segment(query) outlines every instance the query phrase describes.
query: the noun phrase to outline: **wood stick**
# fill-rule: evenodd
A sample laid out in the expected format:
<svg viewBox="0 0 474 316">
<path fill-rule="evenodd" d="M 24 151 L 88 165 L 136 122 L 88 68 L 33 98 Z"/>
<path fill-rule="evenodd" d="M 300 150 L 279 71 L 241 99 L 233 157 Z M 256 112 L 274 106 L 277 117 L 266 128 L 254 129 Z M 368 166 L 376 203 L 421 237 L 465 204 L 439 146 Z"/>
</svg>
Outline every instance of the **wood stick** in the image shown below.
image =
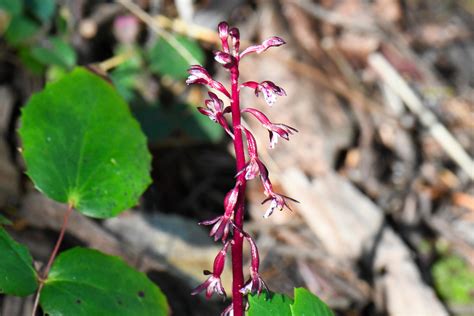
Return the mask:
<svg viewBox="0 0 474 316">
<path fill-rule="evenodd" d="M 421 99 L 417 96 L 413 90 L 392 65 L 386 60 L 384 56 L 379 53 L 373 53 L 368 58 L 368 63 L 378 74 L 382 79 L 404 102 L 410 111 L 416 114 L 421 123 L 425 126 L 434 138 L 446 152 L 467 174 L 474 181 L 474 161 L 449 131 L 437 118 L 429 109 L 425 107 Z"/>
</svg>

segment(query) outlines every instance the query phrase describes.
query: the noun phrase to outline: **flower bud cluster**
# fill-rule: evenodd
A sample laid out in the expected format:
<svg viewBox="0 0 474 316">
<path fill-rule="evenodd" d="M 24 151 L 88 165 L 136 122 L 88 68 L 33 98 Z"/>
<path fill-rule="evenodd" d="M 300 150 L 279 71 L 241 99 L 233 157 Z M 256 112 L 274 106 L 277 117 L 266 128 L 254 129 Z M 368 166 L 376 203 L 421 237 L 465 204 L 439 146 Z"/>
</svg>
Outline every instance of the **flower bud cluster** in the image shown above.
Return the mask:
<svg viewBox="0 0 474 316">
<path fill-rule="evenodd" d="M 269 118 L 262 112 L 254 108 L 248 108 L 240 109 L 239 97 L 238 70 L 240 60 L 249 54 L 254 53 L 259 54 L 272 47 L 277 47 L 285 44 L 284 40 L 278 37 L 272 37 L 264 41 L 259 45 L 250 46 L 240 53 L 240 34 L 237 28 L 231 27 L 225 22 L 221 22 L 218 26 L 218 33 L 222 46 L 222 51 L 214 51 L 214 59 L 226 69 L 230 71 L 232 79 L 231 94 L 222 83 L 215 81 L 202 66 L 194 65 L 189 68 L 189 76 L 185 83 L 190 84 L 202 84 L 221 93 L 230 100 L 231 106 L 224 107 L 224 101 L 212 92 L 207 93 L 211 99 L 205 100 L 206 107 L 198 107 L 199 111 L 221 126 L 234 141 L 234 145 L 240 140 L 243 144 L 241 135 L 245 136 L 248 158 L 246 162 L 242 152 L 242 162 L 243 168 L 237 170 L 235 186 L 227 193 L 224 202 L 224 214 L 213 219 L 204 221 L 199 224 L 212 226 L 209 234 L 216 241 L 221 240 L 224 245 L 222 249 L 215 258 L 213 272 L 205 271 L 205 275 L 210 275 L 206 281 L 193 290 L 192 295 L 205 290 L 208 298 L 214 293 L 225 296 L 225 291 L 221 282 L 221 275 L 223 271 L 228 247 L 236 241 L 228 237 L 238 234 L 249 243 L 251 252 L 250 277 L 239 291 L 243 296 L 252 293 L 258 293 L 268 288 L 259 274 L 260 261 L 256 244 L 252 237 L 234 222 L 237 210 L 242 206 L 244 190 L 246 181 L 259 177 L 262 183 L 266 197 L 262 203 L 271 202 L 263 216 L 267 218 L 276 210 L 289 209 L 288 201 L 298 202 L 274 191 L 267 169 L 259 157 L 256 140 L 251 131 L 235 122 L 240 122 L 240 117 L 244 113 L 250 114 L 269 132 L 270 142 L 270 148 L 274 148 L 280 138 L 287 139 L 298 130 L 284 124 L 271 122 Z M 277 96 L 286 96 L 284 89 L 269 81 L 256 82 L 251 80 L 240 85 L 254 90 L 256 97 L 261 93 L 269 107 L 274 104 Z M 223 313 L 230 316 L 233 307 L 229 306 Z M 232 120 L 227 120 L 226 115 L 231 116 Z M 228 121 L 233 122 L 229 127 Z M 235 115 L 239 116 L 235 121 Z"/>
</svg>

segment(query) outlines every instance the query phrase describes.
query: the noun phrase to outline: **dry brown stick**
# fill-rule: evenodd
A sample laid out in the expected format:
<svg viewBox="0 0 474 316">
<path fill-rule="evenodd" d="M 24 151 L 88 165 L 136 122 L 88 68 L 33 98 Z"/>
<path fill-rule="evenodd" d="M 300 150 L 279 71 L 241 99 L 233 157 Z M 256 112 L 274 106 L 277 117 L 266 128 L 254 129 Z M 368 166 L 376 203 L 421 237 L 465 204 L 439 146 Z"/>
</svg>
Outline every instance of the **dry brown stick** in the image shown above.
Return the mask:
<svg viewBox="0 0 474 316">
<path fill-rule="evenodd" d="M 200 64 L 185 47 L 173 37 L 170 33 L 163 29 L 159 27 L 155 20 L 148 13 L 143 10 L 137 5 L 133 3 L 129 0 L 116 0 L 116 2 L 124 6 L 128 10 L 151 28 L 155 32 L 159 35 L 173 47 L 189 64 Z"/>
<path fill-rule="evenodd" d="M 410 87 L 406 81 L 402 77 L 380 53 L 374 53 L 369 56 L 368 61 L 370 65 L 378 74 L 387 85 L 398 95 L 412 112 L 417 115 L 421 123 L 427 128 L 434 138 L 446 152 L 467 174 L 474 181 L 474 161 L 463 148 L 455 138 L 441 122 L 436 117 L 429 109 L 424 106 L 421 100 Z"/>
<path fill-rule="evenodd" d="M 311 2 L 307 0 L 291 0 L 291 2 L 299 6 L 305 10 L 310 14 L 318 19 L 331 24 L 362 32 L 379 33 L 378 28 L 372 27 L 365 22 L 361 22 L 357 19 L 348 17 L 339 13 L 333 11 L 325 8 L 320 5 Z"/>
</svg>

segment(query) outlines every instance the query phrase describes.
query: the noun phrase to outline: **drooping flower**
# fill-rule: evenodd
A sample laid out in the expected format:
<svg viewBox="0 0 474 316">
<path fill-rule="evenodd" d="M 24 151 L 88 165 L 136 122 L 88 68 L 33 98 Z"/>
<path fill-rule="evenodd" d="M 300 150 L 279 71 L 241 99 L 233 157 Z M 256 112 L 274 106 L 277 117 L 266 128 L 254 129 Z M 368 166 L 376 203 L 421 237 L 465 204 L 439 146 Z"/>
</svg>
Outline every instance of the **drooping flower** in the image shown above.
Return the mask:
<svg viewBox="0 0 474 316">
<path fill-rule="evenodd" d="M 241 290 L 239 291 L 243 294 L 255 293 L 260 294 L 263 289 L 266 289 L 268 292 L 268 287 L 259 274 L 259 266 L 260 262 L 259 255 L 256 243 L 250 235 L 245 232 L 241 232 L 250 245 L 251 253 L 250 278 Z"/>
<path fill-rule="evenodd" d="M 209 234 L 211 237 L 214 236 L 214 241 L 216 241 L 220 239 L 225 242 L 227 239 L 233 225 L 232 219 L 229 217 L 225 215 L 221 215 L 211 220 L 202 221 L 198 224 L 201 225 L 213 225 L 213 228 L 211 230 Z"/>
<path fill-rule="evenodd" d="M 231 242 L 226 242 L 221 251 L 217 255 L 214 261 L 213 272 L 206 270 L 204 272 L 205 275 L 210 275 L 210 277 L 203 283 L 194 289 L 191 293 L 191 295 L 195 295 L 205 290 L 206 292 L 206 296 L 209 300 L 213 293 L 226 297 L 226 293 L 221 281 L 221 276 L 224 269 L 227 249 Z"/>
<path fill-rule="evenodd" d="M 272 215 L 272 213 L 276 210 L 282 211 L 285 207 L 291 210 L 286 201 L 287 199 L 293 201 L 291 202 L 299 203 L 298 201 L 294 199 L 287 196 L 286 196 L 272 192 L 269 197 L 268 197 L 261 203 L 263 204 L 269 201 L 271 201 L 269 206 L 266 211 L 263 217 L 267 218 Z"/>
<path fill-rule="evenodd" d="M 216 241 L 221 239 L 224 242 L 226 242 L 229 234 L 233 225 L 232 217 L 238 198 L 239 189 L 240 183 L 227 193 L 224 202 L 224 215 L 215 218 L 211 220 L 203 221 L 198 224 L 203 225 L 213 225 L 209 235 L 214 236 L 214 240 Z"/>
<path fill-rule="evenodd" d="M 226 109 L 224 109 L 224 104 L 222 100 L 215 94 L 211 92 L 208 92 L 210 99 L 205 100 L 206 108 L 202 107 L 198 107 L 199 112 L 204 115 L 208 116 L 211 120 L 221 125 L 225 130 L 232 138 L 234 137 L 228 126 L 227 122 L 224 117 L 224 113 L 226 113 Z"/>
<path fill-rule="evenodd" d="M 268 48 L 273 47 L 277 47 L 287 43 L 282 38 L 275 36 L 267 39 L 262 42 L 262 43 L 263 44 L 250 46 L 243 51 L 240 55 L 240 59 L 241 58 L 250 53 L 255 53 L 259 54 L 267 50 Z"/>
<path fill-rule="evenodd" d="M 289 135 L 291 135 L 295 132 L 299 131 L 285 124 L 277 123 L 272 123 L 265 114 L 258 110 L 253 108 L 246 108 L 241 111 L 252 114 L 262 125 L 264 127 L 269 131 L 270 143 L 270 148 L 274 148 L 278 140 L 278 137 L 284 138 L 285 140 L 289 140 Z"/>
<path fill-rule="evenodd" d="M 244 167 L 244 168 L 237 173 L 236 177 L 240 175 L 241 173 L 245 173 L 245 179 L 250 180 L 256 177 L 265 167 L 258 157 L 258 153 L 256 141 L 252 133 L 247 129 L 243 128 L 246 136 L 247 142 L 247 147 L 249 155 L 249 160 Z"/>
<path fill-rule="evenodd" d="M 213 80 L 209 73 L 208 73 L 206 69 L 199 65 L 192 65 L 188 70 L 189 75 L 186 81 L 187 84 L 201 84 L 206 85 L 217 90 L 221 92 L 229 98 L 231 98 L 231 95 L 223 85 L 223 84 L 217 81 Z"/>
<path fill-rule="evenodd" d="M 271 107 L 275 102 L 277 96 L 286 96 L 286 93 L 284 89 L 276 85 L 270 81 L 263 81 L 260 83 L 253 81 L 249 81 L 242 84 L 242 86 L 247 87 L 254 89 L 256 97 L 258 97 L 261 91 L 267 104 Z"/>
</svg>

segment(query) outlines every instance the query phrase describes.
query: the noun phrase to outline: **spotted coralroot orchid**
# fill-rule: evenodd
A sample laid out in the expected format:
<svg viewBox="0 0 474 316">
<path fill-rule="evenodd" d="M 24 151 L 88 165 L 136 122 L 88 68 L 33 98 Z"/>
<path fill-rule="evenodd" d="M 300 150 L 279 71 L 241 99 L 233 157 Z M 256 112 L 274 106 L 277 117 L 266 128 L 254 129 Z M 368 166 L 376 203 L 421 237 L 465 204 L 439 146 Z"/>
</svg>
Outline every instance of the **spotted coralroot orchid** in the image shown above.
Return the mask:
<svg viewBox="0 0 474 316">
<path fill-rule="evenodd" d="M 242 58 L 252 53 L 261 53 L 272 47 L 277 47 L 285 44 L 284 40 L 278 37 L 272 37 L 264 41 L 259 45 L 251 46 L 240 52 L 240 34 L 237 28 L 231 27 L 225 22 L 221 22 L 218 26 L 218 33 L 222 46 L 222 51 L 214 51 L 214 59 L 230 73 L 230 93 L 222 83 L 214 80 L 211 76 L 202 66 L 194 65 L 188 69 L 189 76 L 185 83 L 190 84 L 201 84 L 218 92 L 230 102 L 230 106 L 224 107 L 225 102 L 214 92 L 208 92 L 210 99 L 204 101 L 206 106 L 197 109 L 202 113 L 221 126 L 232 139 L 236 157 L 236 182 L 234 186 L 226 195 L 224 202 L 224 214 L 215 218 L 200 222 L 201 225 L 211 225 L 210 235 L 216 241 L 220 241 L 225 245 L 215 258 L 213 271 L 203 271 L 209 278 L 192 292 L 193 295 L 205 291 L 208 298 L 214 293 L 225 296 L 225 292 L 221 280 L 228 248 L 231 247 L 232 265 L 232 304 L 223 311 L 222 315 L 244 316 L 245 299 L 248 294 L 260 293 L 268 288 L 259 273 L 260 262 L 257 245 L 250 235 L 244 231 L 243 224 L 246 181 L 257 178 L 261 180 L 266 198 L 262 203 L 270 202 L 269 206 L 263 216 L 267 218 L 276 210 L 281 210 L 288 207 L 288 201 L 298 202 L 274 191 L 273 186 L 269 178 L 268 170 L 260 159 L 258 154 L 257 143 L 251 131 L 241 125 L 242 113 L 247 113 L 251 115 L 269 132 L 270 140 L 270 148 L 274 148 L 280 138 L 287 139 L 298 130 L 284 124 L 271 122 L 269 118 L 262 112 L 253 108 L 240 108 L 240 88 L 245 87 L 253 89 L 257 97 L 261 92 L 268 105 L 272 106 L 275 102 L 277 96 L 286 96 L 284 89 L 269 81 L 249 81 L 239 84 L 239 64 Z M 248 280 L 244 281 L 243 268 L 243 243 L 245 239 L 250 244 L 250 275 Z"/>
</svg>

